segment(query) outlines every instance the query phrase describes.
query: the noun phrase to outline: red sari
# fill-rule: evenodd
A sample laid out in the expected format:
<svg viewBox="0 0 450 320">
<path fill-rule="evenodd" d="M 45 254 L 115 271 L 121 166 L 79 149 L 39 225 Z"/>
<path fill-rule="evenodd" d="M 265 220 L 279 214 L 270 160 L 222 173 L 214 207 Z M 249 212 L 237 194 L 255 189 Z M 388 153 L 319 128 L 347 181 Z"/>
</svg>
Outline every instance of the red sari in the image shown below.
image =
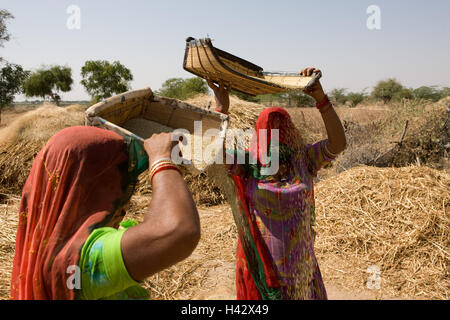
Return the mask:
<svg viewBox="0 0 450 320">
<path fill-rule="evenodd" d="M 67 280 L 73 273 L 73 266 L 77 266 L 81 248 L 92 230 L 107 225 L 114 216 L 123 214 L 123 207 L 129 199 L 128 157 L 124 140 L 116 133 L 94 127 L 77 126 L 64 129 L 51 138 L 46 145 L 37 155 L 23 189 L 21 200 L 11 283 L 11 299 L 76 299 L 79 291 L 67 285 Z"/>
</svg>

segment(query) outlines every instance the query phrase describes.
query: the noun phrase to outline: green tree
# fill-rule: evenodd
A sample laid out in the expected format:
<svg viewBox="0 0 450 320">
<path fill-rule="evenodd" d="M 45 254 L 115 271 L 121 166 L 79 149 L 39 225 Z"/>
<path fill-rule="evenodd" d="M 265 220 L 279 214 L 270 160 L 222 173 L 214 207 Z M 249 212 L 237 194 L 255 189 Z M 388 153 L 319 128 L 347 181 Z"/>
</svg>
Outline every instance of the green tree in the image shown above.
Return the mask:
<svg viewBox="0 0 450 320">
<path fill-rule="evenodd" d="M 438 92 L 440 93 L 440 97 L 441 99 L 446 97 L 450 96 L 450 87 L 444 87 Z"/>
<path fill-rule="evenodd" d="M 184 81 L 183 90 L 183 94 L 184 94 L 186 98 L 190 98 L 196 95 L 201 93 L 206 94 L 208 91 L 208 87 L 206 81 L 199 77 L 192 77 L 194 78 L 189 78 Z"/>
<path fill-rule="evenodd" d="M 398 101 L 404 99 L 409 99 L 413 98 L 413 94 L 412 90 L 406 88 L 400 83 L 394 79 L 387 79 L 389 80 L 379 81 L 373 90 L 371 96 L 377 100 L 382 100 L 385 104 L 391 101 Z"/>
<path fill-rule="evenodd" d="M 288 99 L 288 104 L 289 106 L 302 107 L 307 107 L 314 106 L 315 104 L 315 100 L 311 97 L 310 96 L 305 94 L 302 90 L 295 90 L 293 91 L 289 91 L 287 95 Z"/>
<path fill-rule="evenodd" d="M 171 78 L 167 80 L 162 84 L 161 89 L 156 92 L 159 95 L 167 97 L 181 100 L 185 100 L 190 98 L 198 94 L 208 92 L 208 87 L 205 81 L 201 78 L 197 77 L 185 79 L 179 78 Z"/>
<path fill-rule="evenodd" d="M 414 97 L 422 99 L 434 101 L 438 101 L 441 97 L 441 92 L 434 86 L 429 87 L 427 86 L 422 86 L 418 88 L 413 90 Z"/>
<path fill-rule="evenodd" d="M 10 34 L 8 33 L 7 26 L 7 20 L 9 19 L 13 19 L 14 17 L 11 13 L 6 10 L 2 9 L 0 9 L 0 47 L 3 47 L 4 42 L 8 42 L 10 38 Z"/>
<path fill-rule="evenodd" d="M 24 70 L 20 65 L 12 64 L 4 61 L 0 69 L 0 124 L 1 122 L 1 110 L 12 103 L 15 95 L 22 92 L 22 84 L 29 74 L 29 72 Z"/>
<path fill-rule="evenodd" d="M 86 61 L 81 70 L 82 79 L 81 83 L 92 98 L 92 102 L 98 102 L 99 100 L 107 98 L 115 94 L 118 94 L 129 90 L 130 88 L 129 82 L 133 80 L 133 76 L 130 70 L 123 65 L 118 61 L 114 61 L 113 63 L 103 60 L 96 60 L 94 61 Z"/>
<path fill-rule="evenodd" d="M 346 91 L 348 90 L 345 88 L 335 88 L 328 93 L 328 95 L 331 101 L 335 104 L 345 104 L 347 100 Z"/>
<path fill-rule="evenodd" d="M 351 105 L 351 107 L 355 107 L 356 106 L 360 103 L 366 99 L 367 95 L 363 92 L 349 92 L 346 96 L 347 101 L 349 101 Z"/>
<path fill-rule="evenodd" d="M 181 78 L 172 78 L 168 79 L 162 84 L 161 89 L 157 91 L 157 94 L 163 96 L 171 98 L 180 99 L 182 99 L 183 94 L 183 90 L 184 80 Z"/>
<path fill-rule="evenodd" d="M 27 97 L 31 97 L 38 96 L 44 99 L 48 95 L 58 106 L 61 99 L 59 92 L 67 92 L 71 90 L 71 86 L 73 82 L 71 71 L 71 68 L 66 66 L 60 66 L 56 65 L 51 67 L 44 67 L 32 73 L 23 84 L 23 91 Z"/>
</svg>

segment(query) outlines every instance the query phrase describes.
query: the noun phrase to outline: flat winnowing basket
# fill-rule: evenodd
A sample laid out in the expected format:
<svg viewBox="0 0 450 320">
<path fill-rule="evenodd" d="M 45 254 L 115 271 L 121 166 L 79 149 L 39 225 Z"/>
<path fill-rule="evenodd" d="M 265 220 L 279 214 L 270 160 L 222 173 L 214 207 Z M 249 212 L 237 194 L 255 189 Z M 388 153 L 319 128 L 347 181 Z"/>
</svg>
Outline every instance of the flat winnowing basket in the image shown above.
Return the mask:
<svg viewBox="0 0 450 320">
<path fill-rule="evenodd" d="M 204 137 L 207 130 L 212 129 L 217 129 L 219 133 L 218 141 L 213 142 L 223 144 L 228 123 L 228 116 L 220 113 L 202 108 L 177 100 L 153 95 L 152 91 L 149 87 L 139 90 L 129 91 L 109 98 L 92 106 L 86 110 L 86 125 L 91 125 L 104 128 L 115 132 L 124 137 L 126 141 L 130 141 L 126 138 L 134 138 L 142 143 L 154 133 L 167 132 L 177 129 L 186 129 L 191 135 L 191 148 L 195 140 L 194 135 Z M 202 170 L 208 163 L 212 159 L 196 161 L 194 152 L 192 151 L 191 159 L 196 170 Z M 185 151 L 187 147 L 180 144 L 180 150 Z"/>
<path fill-rule="evenodd" d="M 250 62 L 214 47 L 209 38 L 201 39 L 197 40 L 191 37 L 186 39 L 186 47 L 183 65 L 184 69 L 200 77 L 217 82 L 221 81 L 226 84 L 230 85 L 232 89 L 244 93 L 255 96 L 256 95 L 278 93 L 293 90 L 303 90 L 308 88 L 313 85 L 315 81 L 321 77 L 321 73 L 317 73 L 311 76 L 301 76 L 297 73 L 285 72 L 263 72 L 262 68 Z"/>
</svg>

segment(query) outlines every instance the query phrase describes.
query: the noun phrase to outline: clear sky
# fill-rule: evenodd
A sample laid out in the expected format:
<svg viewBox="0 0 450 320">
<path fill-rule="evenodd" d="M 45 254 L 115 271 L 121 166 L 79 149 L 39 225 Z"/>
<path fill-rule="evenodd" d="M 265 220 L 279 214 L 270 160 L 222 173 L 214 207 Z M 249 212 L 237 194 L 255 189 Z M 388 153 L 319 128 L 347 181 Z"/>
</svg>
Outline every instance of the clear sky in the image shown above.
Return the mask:
<svg viewBox="0 0 450 320">
<path fill-rule="evenodd" d="M 423 85 L 450 86 L 450 1 L 446 0 L 373 0 L 317 1 L 285 0 L 217 1 L 191 0 L 185 1 L 163 0 L 157 1 L 130 0 L 126 1 L 84 0 L 1 0 L 0 7 L 11 12 L 16 18 L 8 25 L 12 38 L 0 51 L 0 55 L 9 61 L 23 65 L 27 69 L 33 70 L 42 65 L 60 64 L 71 66 L 74 79 L 73 91 L 61 95 L 66 100 L 89 99 L 80 83 L 80 70 L 85 61 L 92 59 L 118 60 L 130 69 L 135 77 L 131 84 L 133 90 L 148 86 L 157 90 L 165 80 L 171 77 L 189 77 L 193 75 L 181 69 L 186 37 L 191 36 L 198 38 L 210 36 L 215 46 L 261 66 L 267 71 L 274 70 L 296 71 L 308 66 L 320 67 L 323 72 L 322 82 L 325 89 L 344 88 L 355 91 L 373 87 L 377 81 L 391 77 L 395 77 L 406 86 L 414 88 Z M 369 16 L 366 11 L 370 5 L 378 5 L 381 13 L 381 30 L 368 30 L 366 23 Z M 66 11 L 71 4 L 80 7 L 80 29 L 69 30 L 66 25 L 69 15 Z"/>
</svg>

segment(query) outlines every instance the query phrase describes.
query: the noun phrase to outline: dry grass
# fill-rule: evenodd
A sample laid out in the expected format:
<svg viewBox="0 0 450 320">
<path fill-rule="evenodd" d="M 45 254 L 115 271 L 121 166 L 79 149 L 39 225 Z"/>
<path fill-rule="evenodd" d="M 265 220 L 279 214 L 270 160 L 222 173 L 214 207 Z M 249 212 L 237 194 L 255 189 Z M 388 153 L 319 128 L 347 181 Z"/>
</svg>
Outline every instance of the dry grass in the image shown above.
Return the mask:
<svg viewBox="0 0 450 320">
<path fill-rule="evenodd" d="M 381 270 L 381 286 L 380 295 L 419 297 L 434 299 L 449 299 L 450 283 L 448 266 L 449 252 L 450 175 L 438 170 L 424 167 L 385 168 L 357 167 L 317 184 L 315 192 L 316 200 L 317 227 L 316 252 L 321 263 L 326 280 L 331 280 L 352 289 L 363 289 L 369 275 L 365 272 L 370 265 L 377 265 Z"/>
<path fill-rule="evenodd" d="M 32 111 L 27 112 L 19 116 L 8 125 L 0 130 L 0 191 L 4 191 L 16 193 L 20 193 L 31 168 L 32 162 L 35 156 L 45 144 L 49 138 L 62 129 L 66 127 L 84 124 L 84 113 L 85 107 L 79 105 L 75 105 L 64 108 L 57 107 L 49 104 L 43 104 L 45 105 Z"/>
<path fill-rule="evenodd" d="M 10 286 L 12 267 L 14 256 L 16 231 L 18 222 L 19 198 L 16 196 L 4 194 L 0 193 L 0 299 L 9 299 L 10 293 Z"/>
</svg>

